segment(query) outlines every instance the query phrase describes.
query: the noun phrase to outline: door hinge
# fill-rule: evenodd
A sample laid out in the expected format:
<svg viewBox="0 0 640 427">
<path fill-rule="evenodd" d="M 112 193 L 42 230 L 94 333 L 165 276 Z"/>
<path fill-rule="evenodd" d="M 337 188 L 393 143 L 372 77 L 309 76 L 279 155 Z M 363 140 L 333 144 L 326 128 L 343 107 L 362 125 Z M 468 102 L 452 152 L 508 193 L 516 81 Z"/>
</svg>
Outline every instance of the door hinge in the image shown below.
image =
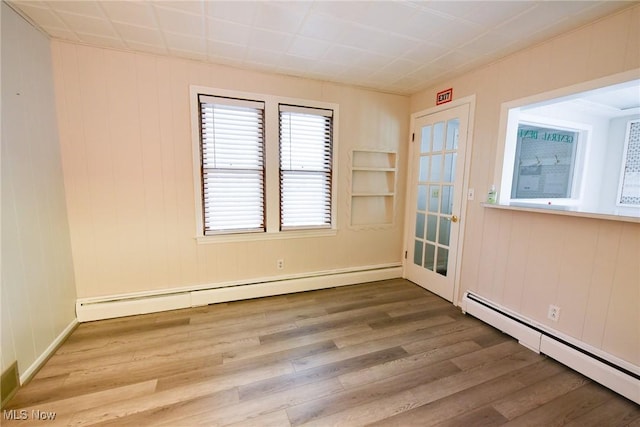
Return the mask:
<svg viewBox="0 0 640 427">
<path fill-rule="evenodd" d="M 416 141 L 415 140 L 415 133 L 412 133 L 412 142 Z"/>
<path fill-rule="evenodd" d="M 404 254 L 404 258 L 407 259 L 408 251 L 405 251 Z"/>
</svg>

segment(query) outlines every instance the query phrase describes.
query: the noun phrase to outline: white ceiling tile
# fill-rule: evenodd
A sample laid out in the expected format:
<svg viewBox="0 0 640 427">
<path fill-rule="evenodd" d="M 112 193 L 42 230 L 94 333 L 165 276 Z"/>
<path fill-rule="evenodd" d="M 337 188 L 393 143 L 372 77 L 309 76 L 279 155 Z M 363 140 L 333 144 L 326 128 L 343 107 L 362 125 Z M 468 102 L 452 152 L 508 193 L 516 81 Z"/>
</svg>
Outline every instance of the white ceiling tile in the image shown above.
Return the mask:
<svg viewBox="0 0 640 427">
<path fill-rule="evenodd" d="M 304 21 L 299 31 L 299 34 L 313 38 L 317 38 L 329 41 L 338 41 L 342 39 L 344 33 L 348 27 L 350 26 L 343 21 L 330 16 L 316 13 L 310 13 Z"/>
<path fill-rule="evenodd" d="M 549 13 L 549 9 L 539 4 L 534 7 L 529 9 L 525 12 L 495 27 L 493 31 L 497 33 L 514 39 L 527 38 L 550 26 L 566 19 L 564 15 L 557 13 Z"/>
<path fill-rule="evenodd" d="M 301 26 L 305 16 L 305 14 L 285 7 L 277 2 L 260 2 L 260 8 L 254 16 L 253 27 L 272 30 L 283 32 L 290 32 L 295 33 Z"/>
<path fill-rule="evenodd" d="M 306 58 L 317 59 L 321 58 L 328 49 L 329 43 L 321 40 L 304 37 L 295 37 L 292 42 L 288 50 L 288 53 L 295 56 L 301 56 Z"/>
<path fill-rule="evenodd" d="M 158 25 L 155 17 L 153 9 L 151 4 L 147 2 L 129 1 L 103 1 L 101 4 L 106 14 L 112 21 L 131 24 L 136 26 L 151 27 Z"/>
<path fill-rule="evenodd" d="M 404 58 L 409 59 L 416 61 L 420 63 L 425 63 L 430 61 L 446 53 L 449 49 L 443 46 L 437 45 L 433 43 L 429 42 L 423 42 L 407 52 L 403 56 Z"/>
<path fill-rule="evenodd" d="M 233 22 L 214 18 L 207 18 L 207 39 L 230 43 L 246 45 L 249 42 L 251 33 L 251 27 Z"/>
<path fill-rule="evenodd" d="M 195 52 L 201 54 L 206 54 L 207 50 L 206 40 L 200 37 L 193 37 L 181 34 L 172 33 L 168 32 L 164 32 L 164 37 L 168 48 L 172 51 L 176 50 L 180 51 Z"/>
<path fill-rule="evenodd" d="M 289 34 L 254 28 L 251 33 L 250 40 L 250 45 L 258 49 L 285 52 L 288 48 L 293 37 Z"/>
<path fill-rule="evenodd" d="M 61 19 L 52 10 L 47 7 L 34 6 L 32 2 L 20 2 L 20 9 L 35 22 L 42 27 L 65 28 L 65 25 Z"/>
<path fill-rule="evenodd" d="M 496 1 L 479 8 L 471 14 L 464 18 L 488 29 L 492 28 L 534 7 L 536 2 L 524 1 Z M 555 3 L 562 3 L 561 0 Z"/>
<path fill-rule="evenodd" d="M 450 17 L 444 16 L 428 11 L 421 10 L 416 12 L 412 19 L 402 24 L 403 28 L 403 34 L 416 38 L 422 41 L 431 41 L 432 37 L 440 35 L 446 35 L 455 32 L 454 19 Z"/>
<path fill-rule="evenodd" d="M 150 44 L 135 42 L 136 41 L 127 40 L 127 46 L 134 51 L 150 53 L 154 54 L 165 55 L 169 54 L 169 50 L 165 46 L 161 45 Z"/>
<path fill-rule="evenodd" d="M 64 21 L 66 25 L 76 33 L 93 34 L 104 37 L 110 37 L 114 38 L 117 37 L 112 25 L 108 20 L 70 13 L 64 12 L 58 12 L 58 16 Z"/>
<path fill-rule="evenodd" d="M 401 56 L 406 52 L 419 45 L 418 41 L 372 29 L 358 26 L 354 26 L 345 31 L 341 44 L 347 44 L 365 50 L 383 54 L 391 54 Z"/>
<path fill-rule="evenodd" d="M 149 45 L 164 45 L 164 41 L 162 35 L 158 29 L 137 26 L 114 22 L 114 27 L 117 33 L 128 43 L 129 41 Z"/>
<path fill-rule="evenodd" d="M 457 49 L 459 51 L 470 56 L 479 55 L 488 55 L 503 49 L 512 44 L 512 39 L 502 35 L 490 32 L 488 32 L 470 41 Z"/>
<path fill-rule="evenodd" d="M 49 1 L 45 2 L 48 6 L 57 11 L 67 12 L 92 17 L 101 18 L 105 17 L 101 10 L 98 2 L 92 1 L 60 1 L 56 0 L 55 2 Z"/>
<path fill-rule="evenodd" d="M 112 37 L 102 36 L 98 34 L 89 34 L 77 33 L 78 37 L 81 41 L 86 43 L 99 45 L 103 47 L 117 48 L 121 49 L 126 47 L 124 43 L 120 38 Z"/>
<path fill-rule="evenodd" d="M 45 31 L 52 37 L 53 37 L 65 40 L 75 41 L 79 41 L 79 39 L 74 32 L 71 31 L 64 28 L 52 27 L 48 27 L 44 26 L 43 29 Z"/>
<path fill-rule="evenodd" d="M 473 56 L 464 53 L 459 51 L 452 51 L 444 55 L 429 63 L 430 66 L 437 67 L 444 69 L 454 69 L 459 67 L 473 60 Z"/>
<path fill-rule="evenodd" d="M 481 66 L 522 48 L 625 8 L 634 6 L 634 2 L 601 0 L 545 1 L 449 1 L 437 0 L 353 1 L 303 0 L 299 1 L 257 0 L 113 1 L 109 0 L 53 1 L 6 0 L 55 38 L 77 40 L 98 46 L 127 48 L 131 50 L 196 59 L 242 67 L 316 78 L 401 93 L 410 93 L 472 68 Z"/>
<path fill-rule="evenodd" d="M 265 65 L 269 65 L 276 68 L 282 65 L 281 57 L 282 59 L 283 54 L 277 52 L 258 49 L 249 49 L 249 50 L 244 58 L 249 58 L 248 62 L 260 64 Z"/>
<path fill-rule="evenodd" d="M 390 75 L 405 75 L 411 71 L 417 69 L 422 65 L 420 63 L 407 59 L 400 58 L 394 60 L 379 70 L 378 72 L 382 73 L 386 73 Z"/>
<path fill-rule="evenodd" d="M 190 34 L 194 36 L 204 36 L 204 21 L 205 19 L 203 15 L 196 15 L 162 7 L 155 5 L 155 12 L 159 22 L 160 28 L 164 31 L 183 34 Z M 165 3 L 157 3 L 161 5 Z"/>
<path fill-rule="evenodd" d="M 340 63 L 344 64 L 348 64 L 362 55 L 364 51 L 362 49 L 358 49 L 348 46 L 336 44 L 330 46 L 324 57 L 325 60 L 332 62 Z"/>
<path fill-rule="evenodd" d="M 410 22 L 419 10 L 417 6 L 411 3 L 401 2 L 382 1 L 375 4 L 375 7 L 371 7 L 366 10 L 360 22 L 366 22 L 366 25 L 385 31 L 397 33 L 403 33 L 404 26 L 400 24 Z"/>
<path fill-rule="evenodd" d="M 301 57 L 287 54 L 280 56 L 279 63 L 280 67 L 290 69 L 299 69 L 307 71 L 313 68 L 315 60 L 310 59 Z"/>
<path fill-rule="evenodd" d="M 358 67 L 362 67 L 374 70 L 381 68 L 389 64 L 393 61 L 393 57 L 381 55 L 373 52 L 369 52 L 365 51 L 357 58 L 351 62 L 352 65 Z"/>
<path fill-rule="evenodd" d="M 210 58 L 222 57 L 225 58 L 232 58 L 238 60 L 243 60 L 245 56 L 246 47 L 239 45 L 228 43 L 208 40 L 207 43 L 207 48 L 208 54 Z"/>
<path fill-rule="evenodd" d="M 160 5 L 165 8 L 168 8 L 196 15 L 203 15 L 205 12 L 205 1 L 199 0 L 182 0 L 176 1 L 163 0 L 154 2 L 152 2 Z"/>
<path fill-rule="evenodd" d="M 313 2 L 311 10 L 314 12 L 322 13 L 339 19 L 356 23 L 362 19 L 362 17 L 366 15 L 367 11 L 370 7 L 375 7 L 375 2 L 367 1 L 353 1 L 346 0 L 338 2 L 326 1 L 317 1 Z"/>
<path fill-rule="evenodd" d="M 249 2 L 228 0 L 222 0 L 220 1 L 207 1 L 205 5 L 206 9 L 206 15 L 210 17 L 247 25 L 252 25 L 255 13 L 258 8 L 253 4 Z"/>
<path fill-rule="evenodd" d="M 454 21 L 453 25 L 455 26 L 456 30 L 455 32 L 451 32 L 436 34 L 433 35 L 430 41 L 433 43 L 450 48 L 454 48 L 478 37 L 486 31 L 481 27 L 475 24 L 468 23 L 465 21 Z"/>
</svg>

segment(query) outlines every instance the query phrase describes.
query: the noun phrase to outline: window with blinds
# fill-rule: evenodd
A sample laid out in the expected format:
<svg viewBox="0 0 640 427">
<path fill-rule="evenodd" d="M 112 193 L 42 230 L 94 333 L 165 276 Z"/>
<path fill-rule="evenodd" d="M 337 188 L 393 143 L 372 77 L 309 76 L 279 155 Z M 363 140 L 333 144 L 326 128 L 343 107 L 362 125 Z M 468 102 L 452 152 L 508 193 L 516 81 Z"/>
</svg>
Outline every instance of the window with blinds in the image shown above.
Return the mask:
<svg viewBox="0 0 640 427">
<path fill-rule="evenodd" d="M 265 231 L 264 186 L 265 169 L 264 164 L 264 102 L 199 95 L 200 113 L 200 135 L 204 231 L 205 235 L 224 233 Z"/>
<path fill-rule="evenodd" d="M 332 157 L 333 111 L 330 110 L 279 104 L 280 127 L 280 226 L 282 230 L 301 228 L 327 228 L 332 226 Z"/>
</svg>

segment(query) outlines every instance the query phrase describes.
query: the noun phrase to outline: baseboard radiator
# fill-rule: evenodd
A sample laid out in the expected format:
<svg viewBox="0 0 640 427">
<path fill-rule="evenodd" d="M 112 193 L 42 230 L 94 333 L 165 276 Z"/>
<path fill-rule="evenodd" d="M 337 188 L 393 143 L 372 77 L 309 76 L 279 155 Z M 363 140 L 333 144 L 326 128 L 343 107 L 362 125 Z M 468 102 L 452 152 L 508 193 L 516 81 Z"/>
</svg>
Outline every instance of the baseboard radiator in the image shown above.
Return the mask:
<svg viewBox="0 0 640 427">
<path fill-rule="evenodd" d="M 575 370 L 640 405 L 640 367 L 634 365 L 573 338 L 565 335 L 518 314 L 504 307 L 471 292 L 465 292 L 461 304 L 463 312 L 471 315 L 515 338 L 523 345 L 535 352 L 544 354 Z"/>
<path fill-rule="evenodd" d="M 272 277 L 242 281 L 202 285 L 191 288 L 181 288 L 92 298 L 78 299 L 76 303 L 76 317 L 79 322 L 83 322 L 187 308 L 232 301 L 300 292 L 398 278 L 402 277 L 402 268 L 399 263 L 359 267 L 337 270 L 315 272 L 297 275 Z"/>
</svg>

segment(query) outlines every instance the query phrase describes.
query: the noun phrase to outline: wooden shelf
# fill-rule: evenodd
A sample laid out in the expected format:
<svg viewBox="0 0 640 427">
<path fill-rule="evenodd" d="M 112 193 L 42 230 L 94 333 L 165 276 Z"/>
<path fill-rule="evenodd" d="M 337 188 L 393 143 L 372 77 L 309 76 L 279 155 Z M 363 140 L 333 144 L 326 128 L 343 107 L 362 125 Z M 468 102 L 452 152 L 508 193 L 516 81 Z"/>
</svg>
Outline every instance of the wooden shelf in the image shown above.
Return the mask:
<svg viewBox="0 0 640 427">
<path fill-rule="evenodd" d="M 350 215 L 351 219 L 350 223 L 352 227 L 368 227 L 389 226 L 393 224 L 395 212 L 395 205 L 397 153 L 390 150 L 368 149 L 354 149 L 351 154 L 351 177 L 350 194 L 351 210 Z"/>
</svg>

